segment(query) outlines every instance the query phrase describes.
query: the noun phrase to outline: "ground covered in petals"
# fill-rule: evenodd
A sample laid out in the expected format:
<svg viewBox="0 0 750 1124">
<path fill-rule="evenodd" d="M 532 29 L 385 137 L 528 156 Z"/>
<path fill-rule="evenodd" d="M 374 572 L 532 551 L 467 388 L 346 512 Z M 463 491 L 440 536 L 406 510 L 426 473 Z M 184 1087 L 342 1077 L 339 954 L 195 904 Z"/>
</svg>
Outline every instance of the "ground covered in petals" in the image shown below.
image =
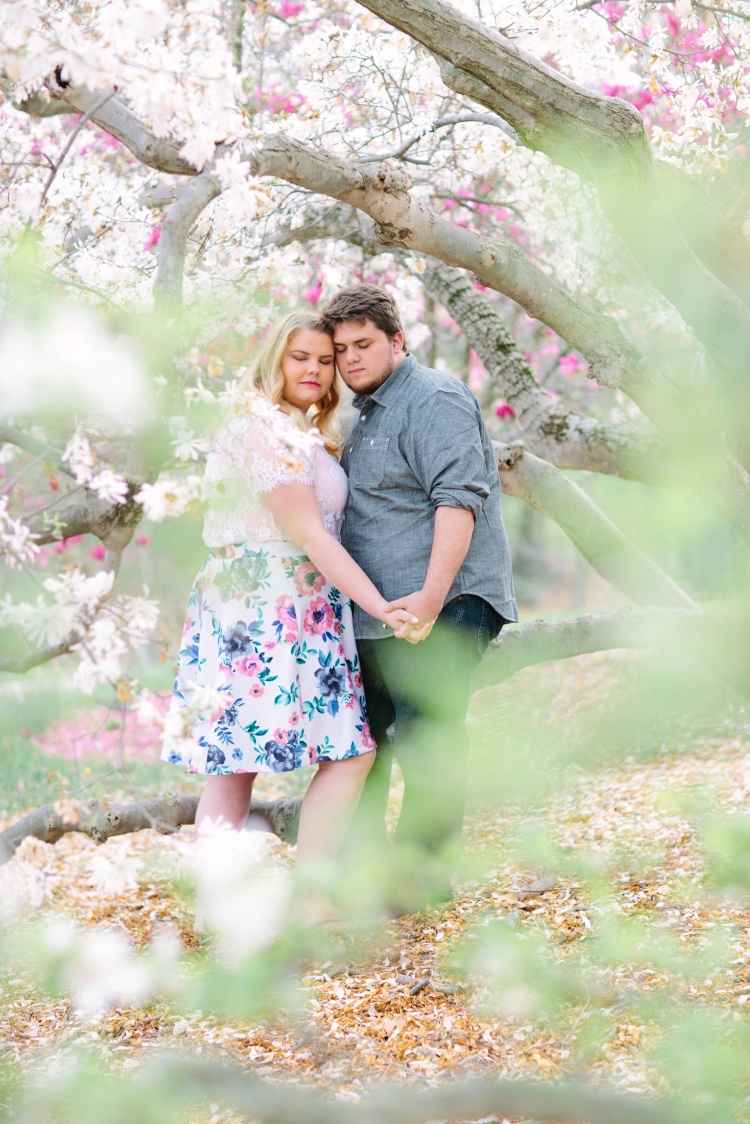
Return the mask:
<svg viewBox="0 0 750 1124">
<path fill-rule="evenodd" d="M 306 990 L 300 1013 L 227 1024 L 202 1011 L 176 1012 L 166 1003 L 146 1008 L 116 1007 L 95 1018 L 75 1011 L 67 999 L 47 999 L 22 975 L 3 978 L 0 1057 L 21 1073 L 42 1054 L 82 1040 L 115 1067 L 136 1065 L 153 1048 L 178 1045 L 236 1063 L 273 1080 L 314 1085 L 344 1100 L 356 1100 L 368 1085 L 388 1080 L 426 1085 L 443 1076 L 485 1073 L 550 1078 L 583 1068 L 628 1091 L 659 1091 L 664 1085 L 654 1059 L 663 1030 L 648 1014 L 649 997 L 711 1005 L 729 1023 L 743 1018 L 750 995 L 750 907 L 741 895 L 706 885 L 705 808 L 730 816 L 743 812 L 750 792 L 750 745 L 744 712 L 703 684 L 692 695 L 682 723 L 679 697 L 668 716 L 641 691 L 651 672 L 637 657 L 616 652 L 525 671 L 501 688 L 484 691 L 474 698 L 471 721 L 475 746 L 474 785 L 463 876 L 452 904 L 387 923 L 366 954 L 332 950 L 325 962 L 300 966 L 299 979 Z M 177 838 L 145 832 L 97 846 L 83 836 L 69 835 L 53 846 L 29 839 L 4 874 L 21 860 L 37 870 L 38 917 L 64 912 L 87 928 L 112 927 L 141 948 L 167 930 L 199 957 L 213 954 L 194 932 L 191 906 L 172 882 L 193 832 L 185 828 Z M 520 964 L 516 992 L 493 990 L 493 973 L 471 949 L 481 948 L 483 931 L 494 925 L 544 944 L 553 963 L 586 980 L 551 1008 L 538 1005 Z M 727 949 L 726 968 L 716 974 L 674 973 L 668 961 L 623 955 L 619 962 L 601 955 L 602 935 L 613 913 L 664 935 L 688 957 L 720 938 Z M 631 715 L 631 725 L 619 721 L 608 746 L 602 745 L 604 711 Z M 262 777 L 264 797 L 290 791 L 286 778 Z M 290 868 L 292 850 L 275 839 L 271 846 L 274 862 Z M 65 727 L 69 741 L 92 717 L 81 714 Z M 505 760 L 488 789 L 483 783 L 490 760 Z M 60 729 L 49 730 L 49 746 L 59 743 Z M 230 1118 L 216 1105 L 211 1119 Z"/>
</svg>

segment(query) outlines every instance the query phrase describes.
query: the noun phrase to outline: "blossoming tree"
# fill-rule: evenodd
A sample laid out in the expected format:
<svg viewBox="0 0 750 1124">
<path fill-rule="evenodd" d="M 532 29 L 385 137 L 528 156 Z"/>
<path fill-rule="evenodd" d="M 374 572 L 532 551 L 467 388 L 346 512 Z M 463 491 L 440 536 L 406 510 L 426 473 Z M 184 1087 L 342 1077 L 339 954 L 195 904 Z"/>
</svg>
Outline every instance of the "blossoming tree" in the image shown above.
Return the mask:
<svg viewBox="0 0 750 1124">
<path fill-rule="evenodd" d="M 558 622 L 532 622 L 504 634 L 483 664 L 484 683 L 496 681 L 531 663 L 612 647 L 655 647 L 693 657 L 743 693 L 750 687 L 742 611 L 712 615 L 615 525 L 565 470 L 584 470 L 701 495 L 745 543 L 750 532 L 750 481 L 745 424 L 750 343 L 750 248 L 744 231 L 749 201 L 744 180 L 750 32 L 742 2 L 459 0 L 107 0 L 54 7 L 28 0 L 0 4 L 6 282 L 8 315 L 0 339 L 2 387 L 0 538 L 6 563 L 20 578 L 32 571 L 42 551 L 60 547 L 59 564 L 35 602 L 15 589 L 0 602 L 0 626 L 23 633 L 29 650 L 7 650 L 0 669 L 21 672 L 71 649 L 79 652 L 78 682 L 88 690 L 101 681 L 129 692 L 126 655 L 153 635 L 158 608 L 149 598 L 117 593 L 118 564 L 141 521 L 180 516 L 200 503 L 205 412 L 237 402 L 233 378 L 276 307 L 303 300 L 314 306 L 339 285 L 360 277 L 391 285 L 404 311 L 410 344 L 438 360 L 440 333 L 467 341 L 465 375 L 489 410 L 504 489 L 558 523 L 593 567 L 633 603 L 630 607 Z M 66 564 L 68 543 L 83 535 L 101 569 Z M 565 1118 L 604 1119 L 592 1101 L 585 1109 L 557 1102 Z M 546 1106 L 528 1100 L 519 1111 L 552 1118 Z M 172 823 L 190 818 L 189 807 L 172 811 Z"/>
</svg>

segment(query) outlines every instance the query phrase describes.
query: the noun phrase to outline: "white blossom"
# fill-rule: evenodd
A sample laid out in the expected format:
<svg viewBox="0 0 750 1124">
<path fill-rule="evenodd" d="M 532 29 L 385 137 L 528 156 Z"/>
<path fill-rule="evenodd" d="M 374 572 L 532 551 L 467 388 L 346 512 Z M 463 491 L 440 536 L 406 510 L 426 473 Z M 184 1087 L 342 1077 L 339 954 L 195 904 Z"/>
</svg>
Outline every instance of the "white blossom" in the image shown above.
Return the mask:
<svg viewBox="0 0 750 1124">
<path fill-rule="evenodd" d="M 128 487 L 127 481 L 124 477 L 106 469 L 101 471 L 91 479 L 88 485 L 91 490 L 95 492 L 103 502 L 122 504 L 127 499 Z"/>
</svg>

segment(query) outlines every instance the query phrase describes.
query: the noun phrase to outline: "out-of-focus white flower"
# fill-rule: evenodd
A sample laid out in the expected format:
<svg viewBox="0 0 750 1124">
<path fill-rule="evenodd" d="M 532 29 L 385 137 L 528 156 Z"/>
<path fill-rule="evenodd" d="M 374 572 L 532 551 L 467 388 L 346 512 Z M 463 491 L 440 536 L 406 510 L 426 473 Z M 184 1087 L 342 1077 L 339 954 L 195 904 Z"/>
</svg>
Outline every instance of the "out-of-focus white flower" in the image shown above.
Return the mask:
<svg viewBox="0 0 750 1124">
<path fill-rule="evenodd" d="M 89 488 L 94 491 L 103 502 L 120 504 L 126 501 L 128 490 L 127 480 L 123 476 L 116 474 L 108 469 L 99 472 L 89 483 Z"/>
<path fill-rule="evenodd" d="M 149 388 L 145 373 L 130 342 L 109 332 L 98 317 L 82 305 L 54 305 L 47 319 L 32 322 L 8 317 L 0 330 L 0 369 L 4 374 L 0 387 L 0 414 L 30 415 L 59 410 L 76 410 L 83 415 L 100 415 L 118 424 L 130 423 L 149 416 Z"/>
<path fill-rule="evenodd" d="M 103 895 L 117 895 L 137 886 L 137 875 L 142 865 L 140 861 L 128 855 L 126 846 L 118 849 L 113 849 L 107 854 L 99 852 L 90 859 L 87 865 L 87 870 L 92 887 Z"/>
<path fill-rule="evenodd" d="M 175 981 L 178 952 L 174 941 L 162 938 L 155 941 L 145 953 L 137 954 L 123 934 L 108 928 L 82 932 L 68 919 L 55 918 L 47 921 L 41 931 L 41 955 L 46 958 L 60 985 L 70 993 L 74 1006 L 82 1015 L 96 1016 L 114 1004 L 140 1005 L 148 1001 L 157 991 L 170 991 Z"/>
<path fill-rule="evenodd" d="M 88 439 L 84 434 L 79 426 L 68 442 L 62 456 L 63 462 L 67 462 L 73 474 L 78 485 L 88 484 L 92 480 L 94 466 L 96 458 Z"/>
<path fill-rule="evenodd" d="M 175 457 L 181 460 L 198 460 L 207 453 L 209 444 L 205 438 L 199 437 L 188 426 L 187 418 L 182 417 L 174 417 L 169 420 L 170 431 L 172 438 L 172 446 Z"/>
<path fill-rule="evenodd" d="M 39 548 L 33 539 L 31 531 L 20 519 L 11 517 L 8 512 L 8 496 L 3 496 L 0 500 L 0 551 L 10 569 L 16 569 L 24 562 L 31 561 L 39 552 Z"/>
<path fill-rule="evenodd" d="M 146 517 L 153 522 L 160 522 L 169 517 L 177 517 L 187 512 L 191 504 L 202 499 L 203 482 L 200 477 L 190 476 L 182 480 L 167 476 L 162 476 L 153 484 L 144 484 L 135 498 L 143 507 Z"/>
<path fill-rule="evenodd" d="M 212 823 L 204 820 L 199 838 L 186 855 L 187 864 L 196 882 L 197 906 L 208 928 L 216 934 L 219 946 L 228 958 L 236 962 L 260 951 L 279 935 L 287 916 L 290 893 L 289 879 L 285 872 L 274 866 L 270 860 L 267 835 L 261 832 L 236 830 L 224 822 Z"/>
<path fill-rule="evenodd" d="M 11 861 L 0 867 L 0 925 L 10 925 L 42 904 L 47 895 L 48 881 L 46 874 L 35 866 L 16 855 Z"/>
</svg>

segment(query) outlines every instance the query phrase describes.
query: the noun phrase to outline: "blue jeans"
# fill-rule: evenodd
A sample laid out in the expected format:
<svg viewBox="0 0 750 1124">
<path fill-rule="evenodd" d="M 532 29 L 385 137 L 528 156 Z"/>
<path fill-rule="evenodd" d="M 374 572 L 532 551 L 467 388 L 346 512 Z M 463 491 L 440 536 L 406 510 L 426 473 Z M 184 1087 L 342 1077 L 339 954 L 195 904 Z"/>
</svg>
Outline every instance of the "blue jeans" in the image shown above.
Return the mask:
<svg viewBox="0 0 750 1124">
<path fill-rule="evenodd" d="M 418 863 L 420 856 L 443 856 L 447 883 L 449 869 L 459 850 L 466 796 L 468 739 L 465 724 L 474 673 L 490 641 L 497 636 L 505 622 L 485 600 L 473 595 L 461 595 L 445 604 L 429 637 L 415 646 L 394 637 L 358 641 L 369 723 L 378 748 L 355 819 L 353 840 L 377 846 L 386 845 L 385 816 L 394 753 L 404 778 L 404 799 L 393 843 Z"/>
</svg>

